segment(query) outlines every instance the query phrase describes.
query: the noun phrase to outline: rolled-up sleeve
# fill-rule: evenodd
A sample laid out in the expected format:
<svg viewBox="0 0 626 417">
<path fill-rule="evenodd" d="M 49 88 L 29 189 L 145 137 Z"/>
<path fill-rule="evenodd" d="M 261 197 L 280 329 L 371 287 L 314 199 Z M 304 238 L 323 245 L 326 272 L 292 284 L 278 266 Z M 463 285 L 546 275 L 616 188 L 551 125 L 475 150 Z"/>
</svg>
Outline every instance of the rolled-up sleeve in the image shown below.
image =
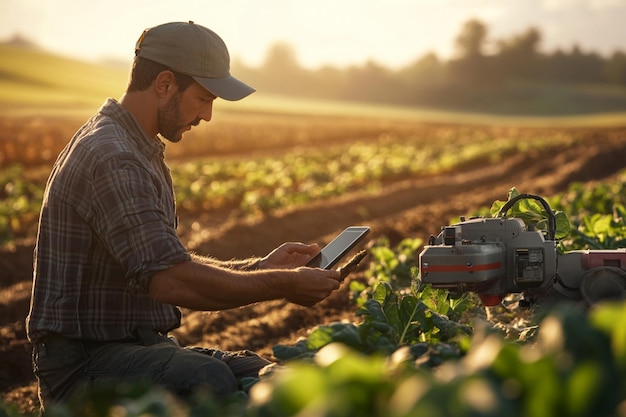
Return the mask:
<svg viewBox="0 0 626 417">
<path fill-rule="evenodd" d="M 155 272 L 167 269 L 176 264 L 190 260 L 190 256 L 177 236 L 175 229 L 175 214 L 173 193 L 166 181 L 159 177 L 159 173 L 149 169 L 131 154 L 122 154 L 102 161 L 94 168 L 92 209 L 93 217 L 91 222 L 98 236 L 112 257 L 122 266 L 132 290 L 147 290 L 150 279 Z"/>
</svg>

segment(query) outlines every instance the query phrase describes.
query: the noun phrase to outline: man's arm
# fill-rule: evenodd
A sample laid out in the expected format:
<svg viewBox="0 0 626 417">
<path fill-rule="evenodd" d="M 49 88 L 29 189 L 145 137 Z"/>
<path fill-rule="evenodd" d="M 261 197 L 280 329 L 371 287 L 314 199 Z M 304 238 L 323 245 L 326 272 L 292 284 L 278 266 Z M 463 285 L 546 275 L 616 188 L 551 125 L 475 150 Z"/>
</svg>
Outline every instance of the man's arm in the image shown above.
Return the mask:
<svg viewBox="0 0 626 417">
<path fill-rule="evenodd" d="M 341 275 L 339 271 L 316 269 L 302 267 L 294 269 L 273 269 L 245 272 L 190 261 L 175 265 L 168 269 L 154 273 L 149 288 L 150 293 L 157 301 L 197 310 L 222 310 L 246 305 L 257 302 L 284 298 L 294 303 L 306 306 L 311 306 L 330 295 L 340 285 Z"/>
<path fill-rule="evenodd" d="M 212 257 L 199 255 L 194 253 L 190 253 L 192 260 L 196 262 L 201 264 L 212 265 L 224 268 L 240 270 L 254 270 L 258 268 L 261 258 L 235 259 L 227 261 L 220 260 Z"/>
<path fill-rule="evenodd" d="M 191 253 L 192 260 L 202 264 L 213 265 L 225 268 L 235 269 L 248 271 L 262 269 L 287 269 L 294 268 L 305 265 L 309 260 L 319 252 L 319 246 L 316 244 L 306 244 L 298 242 L 287 242 L 275 249 L 265 257 L 261 258 L 248 258 L 250 259 L 224 261 L 211 257 L 202 256 Z"/>
</svg>

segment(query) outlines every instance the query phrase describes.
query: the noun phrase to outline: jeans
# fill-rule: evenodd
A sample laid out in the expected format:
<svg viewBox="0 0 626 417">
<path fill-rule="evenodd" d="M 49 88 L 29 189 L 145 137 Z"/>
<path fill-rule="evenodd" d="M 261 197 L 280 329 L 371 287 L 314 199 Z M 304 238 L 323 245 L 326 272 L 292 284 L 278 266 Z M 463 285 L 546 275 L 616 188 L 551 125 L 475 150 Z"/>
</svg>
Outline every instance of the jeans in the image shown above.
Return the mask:
<svg viewBox="0 0 626 417">
<path fill-rule="evenodd" d="M 227 352 L 213 349 L 197 348 L 182 348 L 170 338 L 152 333 L 155 337 L 147 343 L 145 339 L 127 342 L 94 342 L 69 339 L 59 335 L 52 335 L 35 344 L 33 350 L 33 368 L 39 384 L 39 397 L 42 409 L 55 402 L 63 402 L 69 399 L 78 387 L 86 385 L 93 387 L 119 382 L 134 382 L 147 381 L 162 386 L 176 394 L 184 397 L 200 387 L 208 387 L 214 395 L 218 397 L 234 393 L 241 388 L 238 382 L 241 378 L 258 376 L 258 371 L 271 362 L 250 351 Z"/>
</svg>

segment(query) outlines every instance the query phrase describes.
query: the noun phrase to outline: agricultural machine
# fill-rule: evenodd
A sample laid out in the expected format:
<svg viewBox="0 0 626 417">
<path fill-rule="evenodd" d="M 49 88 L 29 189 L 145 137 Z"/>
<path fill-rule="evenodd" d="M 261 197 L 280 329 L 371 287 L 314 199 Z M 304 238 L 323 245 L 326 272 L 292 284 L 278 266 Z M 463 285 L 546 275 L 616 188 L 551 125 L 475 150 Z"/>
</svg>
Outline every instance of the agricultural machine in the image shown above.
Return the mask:
<svg viewBox="0 0 626 417">
<path fill-rule="evenodd" d="M 480 218 L 462 219 L 459 223 L 443 227 L 438 237 L 432 236 L 419 256 L 421 280 L 437 288 L 445 288 L 453 292 L 476 292 L 485 306 L 498 305 L 507 294 L 522 293 L 525 303 L 529 304 L 542 298 L 578 300 L 591 305 L 603 299 L 626 299 L 626 249 L 606 250 L 576 250 L 559 254 L 556 237 L 556 222 L 554 213 L 544 199 L 530 194 L 520 194 L 506 203 L 495 218 Z M 514 204 L 522 199 L 534 199 L 540 202 L 548 216 L 547 233 L 528 226 L 519 218 L 507 218 L 506 214 Z"/>
</svg>

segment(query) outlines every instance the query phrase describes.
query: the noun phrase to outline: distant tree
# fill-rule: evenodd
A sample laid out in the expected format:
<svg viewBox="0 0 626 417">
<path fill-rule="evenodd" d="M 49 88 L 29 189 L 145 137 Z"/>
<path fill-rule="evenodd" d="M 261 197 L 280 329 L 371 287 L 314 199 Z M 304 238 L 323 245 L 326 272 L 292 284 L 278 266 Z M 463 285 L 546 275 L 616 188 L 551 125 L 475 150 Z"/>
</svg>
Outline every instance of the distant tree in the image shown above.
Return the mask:
<svg viewBox="0 0 626 417">
<path fill-rule="evenodd" d="M 549 82 L 558 82 L 567 81 L 566 78 L 571 64 L 569 58 L 569 54 L 561 49 L 558 49 L 545 57 L 546 62 L 544 68 L 542 79 Z"/>
<path fill-rule="evenodd" d="M 475 18 L 466 22 L 463 26 L 460 33 L 456 39 L 456 45 L 461 59 L 469 59 L 477 57 L 482 57 L 484 54 L 484 49 L 488 31 L 486 25 Z"/>
<path fill-rule="evenodd" d="M 494 58 L 494 63 L 496 70 L 500 77 L 513 78 L 532 79 L 536 78 L 540 71 L 539 65 L 540 61 L 539 46 L 541 39 L 541 35 L 538 29 L 534 28 L 530 28 L 521 34 L 508 39 L 497 41 L 497 47 L 498 51 Z"/>
<path fill-rule="evenodd" d="M 609 60 L 605 62 L 603 70 L 604 79 L 609 82 L 619 84 L 626 84 L 626 54 L 621 51 L 617 51 L 612 54 Z"/>
<path fill-rule="evenodd" d="M 370 60 L 365 65 L 358 67 L 354 66 L 347 69 L 346 84 L 343 93 L 344 98 L 367 101 L 373 101 L 392 102 L 397 99 L 401 91 L 400 84 L 397 77 L 395 77 L 393 72 L 374 61 Z"/>
<path fill-rule="evenodd" d="M 279 42 L 271 46 L 260 69 L 260 81 L 265 88 L 274 92 L 281 93 L 298 93 L 300 89 L 304 87 L 306 77 L 305 72 L 301 67 L 298 62 L 295 51 L 292 46 L 287 43 Z"/>
<path fill-rule="evenodd" d="M 601 56 L 595 52 L 585 53 L 576 45 L 572 53 L 573 67 L 572 65 L 573 74 L 575 74 L 575 80 L 582 82 L 596 82 L 602 79 L 603 65 L 603 60 Z"/>
<path fill-rule="evenodd" d="M 437 82 L 441 79 L 444 67 L 442 63 L 434 52 L 427 53 L 410 65 L 400 70 L 398 74 L 400 77 L 412 83 L 420 84 Z"/>
<path fill-rule="evenodd" d="M 484 50 L 488 32 L 485 24 L 473 18 L 465 23 L 456 39 L 456 44 L 458 52 L 458 59 L 450 61 L 449 66 L 452 76 L 454 82 L 472 88 L 483 83 L 489 79 L 487 72 L 487 61 L 484 54 Z"/>
<path fill-rule="evenodd" d="M 541 36 L 540 32 L 537 28 L 531 27 L 521 34 L 513 37 L 507 40 L 502 40 L 497 42 L 498 48 L 500 54 L 507 54 L 519 55 L 523 57 L 530 57 L 538 54 L 539 45 L 541 40 Z"/>
<path fill-rule="evenodd" d="M 262 67 L 265 71 L 288 72 L 300 69 L 294 48 L 289 43 L 279 42 L 272 45 L 268 51 Z"/>
<path fill-rule="evenodd" d="M 552 78 L 556 81 L 567 83 L 589 83 L 600 82 L 604 79 L 603 71 L 605 62 L 599 54 L 593 52 L 589 53 L 583 52 L 578 45 L 574 45 L 569 53 L 559 51 L 548 58 L 547 65 L 552 73 Z"/>
<path fill-rule="evenodd" d="M 432 104 L 438 98 L 440 89 L 444 85 L 446 77 L 446 69 L 445 65 L 434 52 L 429 52 L 424 55 L 411 64 L 399 70 L 396 75 L 401 83 L 404 87 L 398 93 L 398 99 L 405 103 L 422 104 Z"/>
<path fill-rule="evenodd" d="M 538 111 L 557 107 L 560 92 L 569 92 L 570 84 L 606 82 L 626 85 L 626 53 L 616 51 L 608 60 L 593 52 L 587 53 L 575 44 L 569 51 L 560 50 L 550 53 L 540 52 L 542 36 L 539 29 L 532 27 L 511 37 L 495 41 L 488 40 L 488 26 L 475 18 L 464 23 L 455 41 L 456 55 L 452 60 L 443 61 L 433 52 L 427 53 L 397 72 L 370 60 L 363 65 L 338 68 L 327 66 L 313 71 L 301 68 L 294 49 L 286 42 L 275 43 L 269 50 L 260 68 L 251 68 L 236 60 L 233 61 L 233 70 L 261 91 L 310 97 L 371 101 L 412 105 L 420 105 L 499 112 Z M 596 105 L 582 98 L 576 108 L 586 109 Z M 595 102 L 602 106 L 615 106 L 615 98 Z M 493 49 L 487 50 L 487 45 L 495 45 Z M 573 95 L 577 88 L 570 88 Z M 556 89 L 546 83 L 555 84 Z"/>
</svg>

